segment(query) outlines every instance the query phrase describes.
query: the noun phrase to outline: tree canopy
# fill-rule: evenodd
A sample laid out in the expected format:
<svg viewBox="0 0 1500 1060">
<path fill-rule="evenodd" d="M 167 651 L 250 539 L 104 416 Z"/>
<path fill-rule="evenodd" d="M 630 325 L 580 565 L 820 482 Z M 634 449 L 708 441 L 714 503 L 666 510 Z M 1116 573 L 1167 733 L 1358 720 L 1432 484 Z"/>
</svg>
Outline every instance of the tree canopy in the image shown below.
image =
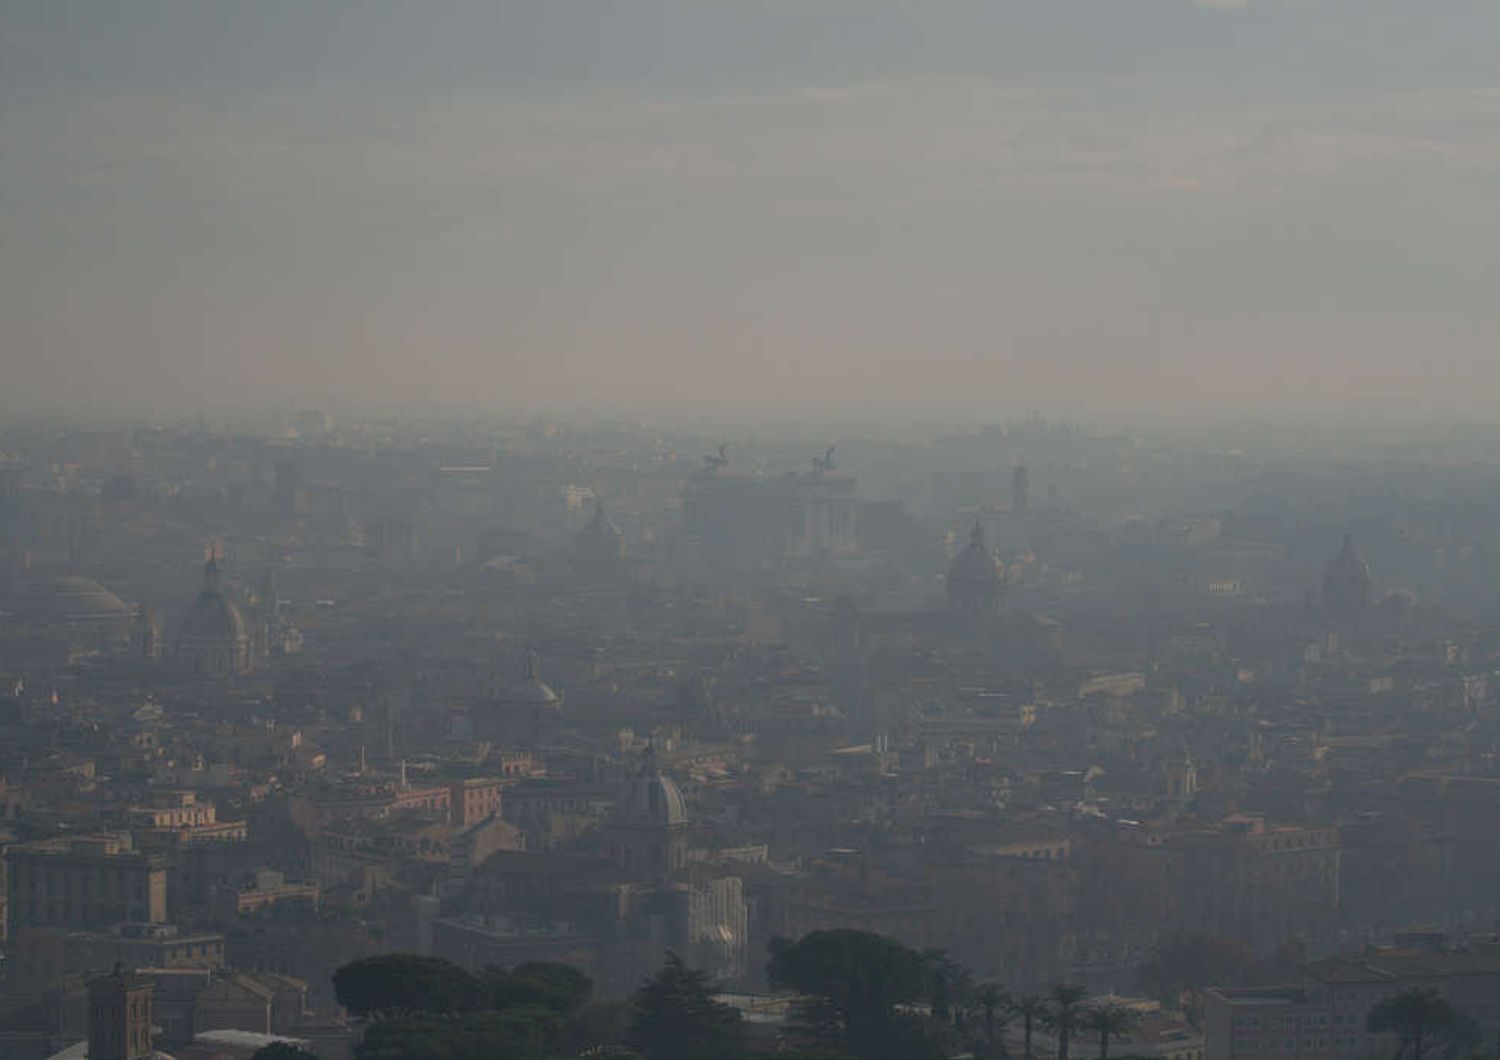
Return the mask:
<svg viewBox="0 0 1500 1060">
<path fill-rule="evenodd" d="M 1417 988 L 1387 997 L 1372 1008 L 1367 1019 L 1367 1029 L 1372 1033 L 1393 1033 L 1401 1040 L 1401 1054 L 1409 1054 L 1410 1060 L 1421 1060 L 1425 1051 L 1433 1046 L 1442 1048 L 1444 1056 L 1451 1057 L 1478 1043 L 1480 1034 L 1472 1018 L 1457 1010 L 1433 989 Z"/>
<path fill-rule="evenodd" d="M 1010 1016 L 1011 999 L 999 984 L 993 982 L 981 983 L 973 992 L 970 1001 L 973 1012 L 977 1016 L 983 1035 L 983 1052 L 986 1059 L 998 1056 L 1003 1052 L 1004 1044 L 1000 1036 Z"/>
<path fill-rule="evenodd" d="M 338 1003 L 355 1016 L 374 1019 L 421 1015 L 453 1014 L 479 1008 L 483 1001 L 482 991 L 476 978 L 461 967 L 441 959 L 410 954 L 386 954 L 356 960 L 338 969 L 332 978 Z"/>
<path fill-rule="evenodd" d="M 586 975 L 571 966 L 547 962 L 525 962 L 507 971 L 494 967 L 486 968 L 479 978 L 491 1008 L 504 1009 L 524 1005 L 534 1005 L 554 1012 L 563 1017 L 571 1017 L 586 1005 L 592 996 L 593 983 Z"/>
<path fill-rule="evenodd" d="M 632 1017 L 627 1036 L 628 1043 L 649 1060 L 731 1060 L 742 1055 L 744 1034 L 742 1020 L 737 1010 L 714 999 L 712 983 L 704 972 L 688 968 L 676 953 L 668 953 L 662 967 L 641 985 L 634 996 Z"/>
<path fill-rule="evenodd" d="M 545 1060 L 552 1055 L 562 1033 L 563 1022 L 555 1013 L 533 1006 L 520 1008 L 472 1012 L 457 1016 L 421 1016 L 386 1020 L 372 1025 L 354 1052 L 358 1060 Z"/>
<path fill-rule="evenodd" d="M 259 1049 L 252 1055 L 251 1060 L 319 1060 L 316 1054 L 304 1049 L 286 1042 L 274 1042 Z"/>
<path fill-rule="evenodd" d="M 593 990 L 590 978 L 568 966 L 532 961 L 508 970 L 493 967 L 476 976 L 449 962 L 405 953 L 360 959 L 342 967 L 333 975 L 337 999 L 352 1013 L 375 1021 L 356 1048 L 357 1060 L 542 1060 L 557 1055 L 563 1044 L 592 1047 L 591 1027 L 569 1023 L 584 1009 Z"/>
<path fill-rule="evenodd" d="M 894 1048 L 912 1049 L 904 1023 L 897 1018 L 897 1006 L 928 999 L 935 982 L 929 958 L 886 937 L 854 930 L 814 931 L 794 944 L 781 939 L 772 943 L 769 972 L 772 984 L 793 989 L 816 1000 L 803 1014 L 812 1031 L 837 1031 L 845 1048 L 861 1057 L 891 1055 Z"/>
<path fill-rule="evenodd" d="M 1104 1004 L 1091 1009 L 1086 1015 L 1083 1022 L 1087 1028 L 1097 1033 L 1099 1037 L 1099 1060 L 1108 1060 L 1111 1041 L 1115 1037 L 1132 1028 L 1136 1022 L 1135 1014 L 1129 1010 L 1113 1004 Z"/>
<path fill-rule="evenodd" d="M 1049 1005 L 1047 999 L 1040 995 L 1025 995 L 1011 999 L 1010 1013 L 1021 1020 L 1023 1029 L 1024 1060 L 1032 1060 L 1033 1056 L 1032 1046 L 1034 1029 L 1039 1021 L 1044 1022 L 1049 1014 Z"/>
<path fill-rule="evenodd" d="M 1059 982 L 1052 987 L 1050 998 L 1051 1003 L 1046 1018 L 1048 1024 L 1057 1035 L 1057 1060 L 1068 1060 L 1073 1033 L 1083 1027 L 1086 1013 L 1082 1006 L 1087 996 L 1087 991 L 1078 985 Z"/>
</svg>

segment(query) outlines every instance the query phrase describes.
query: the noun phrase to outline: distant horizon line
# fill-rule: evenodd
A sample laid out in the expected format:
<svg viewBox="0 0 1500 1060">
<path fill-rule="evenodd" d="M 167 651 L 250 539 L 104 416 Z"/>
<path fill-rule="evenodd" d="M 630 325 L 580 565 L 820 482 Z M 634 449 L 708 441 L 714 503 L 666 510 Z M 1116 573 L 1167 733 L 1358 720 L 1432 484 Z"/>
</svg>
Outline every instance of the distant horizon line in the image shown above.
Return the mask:
<svg viewBox="0 0 1500 1060">
<path fill-rule="evenodd" d="M 338 397 L 309 403 L 279 398 L 256 402 L 221 402 L 170 413 L 135 402 L 29 401 L 19 408 L 0 403 L 0 431 L 36 427 L 115 429 L 129 428 L 243 430 L 263 433 L 290 426 L 289 419 L 310 412 L 329 414 L 336 429 L 340 420 L 364 425 L 411 426 L 440 423 L 578 429 L 659 427 L 705 433 L 792 429 L 825 436 L 830 429 L 882 434 L 929 433 L 940 430 L 956 435 L 1021 429 L 1029 424 L 1099 433 L 1145 434 L 1211 428 L 1228 434 L 1272 428 L 1317 434 L 1374 428 L 1378 433 L 1432 431 L 1500 434 L 1500 414 L 1415 407 L 1393 408 L 1386 404 L 1198 406 L 1098 408 L 1087 402 L 1067 409 L 1041 404 L 986 410 L 971 402 L 849 403 L 796 403 L 751 411 L 688 401 L 675 407 L 596 402 L 536 403 L 424 401 L 405 404 Z"/>
</svg>

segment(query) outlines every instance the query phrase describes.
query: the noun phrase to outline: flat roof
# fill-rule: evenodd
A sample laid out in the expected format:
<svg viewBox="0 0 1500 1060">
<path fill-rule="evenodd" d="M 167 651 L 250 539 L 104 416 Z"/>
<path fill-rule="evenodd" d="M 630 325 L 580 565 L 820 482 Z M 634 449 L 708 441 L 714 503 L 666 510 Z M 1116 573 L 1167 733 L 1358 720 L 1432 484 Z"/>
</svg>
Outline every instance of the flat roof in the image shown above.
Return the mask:
<svg viewBox="0 0 1500 1060">
<path fill-rule="evenodd" d="M 1287 987 L 1279 988 L 1229 988 L 1215 987 L 1209 991 L 1231 1005 L 1242 1006 L 1268 1006 L 1300 1003 L 1306 1001 L 1306 994 L 1299 989 Z"/>
</svg>

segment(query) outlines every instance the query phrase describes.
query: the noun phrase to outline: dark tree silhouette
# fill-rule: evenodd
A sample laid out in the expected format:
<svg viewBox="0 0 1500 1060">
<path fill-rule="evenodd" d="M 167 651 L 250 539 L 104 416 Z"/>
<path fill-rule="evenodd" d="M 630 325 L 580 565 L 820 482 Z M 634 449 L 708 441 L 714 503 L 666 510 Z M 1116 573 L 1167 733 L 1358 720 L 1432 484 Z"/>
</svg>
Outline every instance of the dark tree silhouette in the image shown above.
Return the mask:
<svg viewBox="0 0 1500 1060">
<path fill-rule="evenodd" d="M 997 1031 L 1003 1028 L 1009 1010 L 1010 998 L 998 983 L 988 982 L 979 985 L 973 992 L 972 1003 L 980 1018 L 984 1037 L 986 1058 L 992 1058 L 997 1055 L 996 1048 Z"/>
<path fill-rule="evenodd" d="M 525 1006 L 500 1011 L 490 1010 L 455 1016 L 425 1016 L 389 1019 L 373 1024 L 355 1049 L 356 1060 L 526 1060 L 544 1060 L 555 1055 L 555 1048 L 561 1038 L 562 1024 L 556 1013 L 534 1006 Z"/>
<path fill-rule="evenodd" d="M 627 1001 L 602 1002 L 596 1001 L 586 1005 L 569 1020 L 566 1030 L 565 1041 L 570 1052 L 564 1055 L 586 1054 L 588 1050 L 600 1050 L 624 1047 L 633 1013 L 633 1005 Z"/>
<path fill-rule="evenodd" d="M 841 1035 L 844 1047 L 859 1056 L 885 1056 L 909 1035 L 896 1017 L 896 1006 L 926 998 L 933 986 L 931 963 L 921 954 L 887 938 L 858 930 L 815 931 L 795 943 L 775 939 L 771 947 L 770 977 L 773 984 L 791 988 L 819 1001 L 812 1020 L 831 1026 Z"/>
<path fill-rule="evenodd" d="M 1452 1056 L 1478 1043 L 1479 1032 L 1472 1019 L 1457 1010 L 1433 989 L 1417 988 L 1396 994 L 1381 1001 L 1372 1008 L 1367 1019 L 1367 1029 L 1372 1033 L 1393 1033 L 1400 1039 L 1396 1057 L 1406 1060 L 1421 1060 L 1428 1047 L 1441 1046 L 1445 1056 Z"/>
<path fill-rule="evenodd" d="M 1050 1013 L 1050 1007 L 1046 998 L 1038 995 L 1027 995 L 1012 1000 L 1010 1007 L 1011 1013 L 1022 1020 L 1023 1034 L 1024 1060 L 1033 1060 L 1033 1032 L 1037 1022 L 1045 1023 Z"/>
<path fill-rule="evenodd" d="M 274 1042 L 259 1049 L 252 1055 L 251 1060 L 319 1060 L 316 1054 L 286 1042 Z"/>
<path fill-rule="evenodd" d="M 491 1008 L 504 1009 L 524 1005 L 535 1005 L 554 1012 L 563 1017 L 571 1017 L 587 1004 L 593 992 L 593 983 L 586 975 L 568 965 L 546 962 L 525 962 L 508 971 L 491 966 L 480 974 L 479 980 Z"/>
<path fill-rule="evenodd" d="M 742 1019 L 736 1010 L 715 1000 L 711 983 L 706 973 L 688 968 L 676 953 L 669 953 L 660 970 L 642 984 L 635 994 L 633 1015 L 627 1034 L 627 1042 L 649 1060 L 730 1060 L 744 1055 Z"/>
<path fill-rule="evenodd" d="M 943 1023 L 953 1022 L 959 1016 L 972 988 L 972 982 L 968 972 L 942 949 L 924 951 L 923 956 L 928 964 L 931 979 L 928 993 L 933 1018 Z"/>
<path fill-rule="evenodd" d="M 1085 1015 L 1084 1025 L 1099 1034 L 1099 1052 L 1100 1060 L 1108 1060 L 1111 1038 L 1131 1028 L 1135 1022 L 1135 1015 L 1129 1010 L 1112 1004 L 1105 1004 L 1094 1008 Z"/>
<path fill-rule="evenodd" d="M 1059 982 L 1051 990 L 1051 1003 L 1047 1018 L 1048 1025 L 1057 1033 L 1058 1047 L 1057 1060 L 1069 1060 L 1071 1040 L 1074 1032 L 1082 1027 L 1085 1011 L 1082 1006 L 1087 994 L 1083 987 Z"/>
<path fill-rule="evenodd" d="M 484 1000 L 479 982 L 463 968 L 441 959 L 408 954 L 388 954 L 356 960 L 338 969 L 333 976 L 335 994 L 340 1005 L 357 1017 L 383 1019 L 400 1016 L 451 1014 L 479 1009 Z"/>
</svg>

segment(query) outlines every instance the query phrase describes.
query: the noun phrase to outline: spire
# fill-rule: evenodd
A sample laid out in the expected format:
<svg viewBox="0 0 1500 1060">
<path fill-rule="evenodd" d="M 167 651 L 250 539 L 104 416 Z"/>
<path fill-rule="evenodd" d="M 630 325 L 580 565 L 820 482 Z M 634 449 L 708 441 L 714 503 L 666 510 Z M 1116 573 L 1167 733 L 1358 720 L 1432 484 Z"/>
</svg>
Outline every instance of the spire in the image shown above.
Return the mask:
<svg viewBox="0 0 1500 1060">
<path fill-rule="evenodd" d="M 220 570 L 217 555 L 217 549 L 212 549 L 204 567 L 204 575 L 203 592 L 208 593 L 218 593 L 220 589 Z"/>
<path fill-rule="evenodd" d="M 263 607 L 271 617 L 275 617 L 279 609 L 279 592 L 275 567 L 268 562 L 264 570 L 261 591 Z"/>
</svg>

